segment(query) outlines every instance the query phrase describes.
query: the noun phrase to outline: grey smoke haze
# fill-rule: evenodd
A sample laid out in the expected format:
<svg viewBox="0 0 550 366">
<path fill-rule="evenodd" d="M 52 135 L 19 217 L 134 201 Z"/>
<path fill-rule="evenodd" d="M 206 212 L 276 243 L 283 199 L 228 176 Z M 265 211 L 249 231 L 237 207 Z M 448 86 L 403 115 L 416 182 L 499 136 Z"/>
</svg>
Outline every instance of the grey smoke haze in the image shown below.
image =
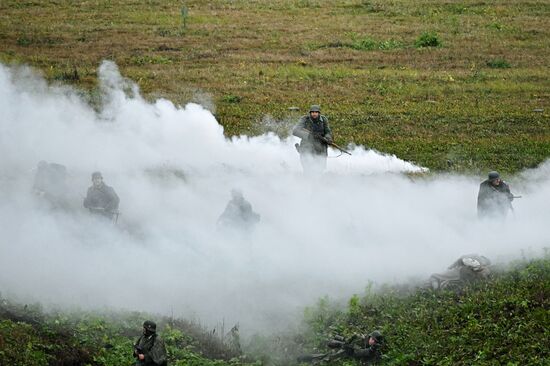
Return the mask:
<svg viewBox="0 0 550 366">
<path fill-rule="evenodd" d="M 411 179 L 402 173 L 423 170 L 413 164 L 360 147 L 354 148 L 353 155 L 329 159 L 327 173 L 319 179 L 306 179 L 302 175 L 293 137 L 283 140 L 272 134 L 228 139 L 210 111 L 194 103 L 179 107 L 162 98 L 151 104 L 141 98 L 135 85 L 121 77 L 115 65 L 104 61 L 99 72 L 104 104 L 97 113 L 77 92 L 67 87 L 49 85 L 29 68 L 0 67 L 0 291 L 22 298 L 53 304 L 91 308 L 114 307 L 179 315 L 211 323 L 224 319 L 227 323 L 240 322 L 244 332 L 284 324 L 293 314 L 322 296 L 340 297 L 362 292 L 368 281 L 399 282 L 441 271 L 463 253 L 478 252 L 495 260 L 516 256 L 524 249 L 536 253 L 549 244 L 550 163 L 508 179 L 514 192 L 524 197 L 514 202 L 516 213 L 504 222 L 478 222 L 475 207 L 480 177 L 445 175 Z M 75 207 L 67 212 L 45 209 L 31 192 L 34 170 L 40 159 L 66 165 Z M 114 187 L 121 199 L 120 227 L 115 228 L 92 220 L 81 204 L 94 170 L 102 170 L 106 183 Z M 233 187 L 239 187 L 262 218 L 261 225 L 248 238 L 217 233 L 216 220 L 225 207 Z"/>
</svg>

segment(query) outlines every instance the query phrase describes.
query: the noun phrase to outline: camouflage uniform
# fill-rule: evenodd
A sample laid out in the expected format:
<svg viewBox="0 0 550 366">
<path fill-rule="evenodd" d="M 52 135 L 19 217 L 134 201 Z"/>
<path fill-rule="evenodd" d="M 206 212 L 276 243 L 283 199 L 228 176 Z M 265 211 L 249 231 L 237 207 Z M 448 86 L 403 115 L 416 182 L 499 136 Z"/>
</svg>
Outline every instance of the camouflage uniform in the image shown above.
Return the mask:
<svg viewBox="0 0 550 366">
<path fill-rule="evenodd" d="M 328 120 L 326 116 L 319 114 L 318 119 L 313 119 L 310 114 L 302 117 L 296 126 L 293 131 L 293 135 L 302 139 L 297 148 L 299 152 L 304 172 L 322 171 L 326 168 L 327 144 L 322 138 L 332 142 L 332 134 L 328 124 Z M 312 109 L 318 111 L 318 106 L 312 106 Z"/>
<path fill-rule="evenodd" d="M 349 345 L 345 346 L 346 353 L 352 358 L 360 360 L 362 365 L 370 365 L 377 364 L 381 360 L 382 354 L 381 350 L 382 346 L 383 338 L 379 331 L 375 331 L 368 336 L 365 340 L 365 348 L 360 348 L 355 346 Z M 367 342 L 371 336 L 377 341 L 371 345 Z"/>
<path fill-rule="evenodd" d="M 450 266 L 448 267 L 448 271 L 444 273 L 437 273 L 431 275 L 428 285 L 434 289 L 450 288 L 453 286 L 460 286 L 466 283 L 470 283 L 476 281 L 486 279 L 490 276 L 491 272 L 489 267 L 491 263 L 487 257 L 475 254 L 469 254 L 461 257 Z"/>
<path fill-rule="evenodd" d="M 354 358 L 360 360 L 363 365 L 370 365 L 377 364 L 381 359 L 382 354 L 381 351 L 381 347 L 378 343 L 373 345 L 370 345 L 365 348 L 355 349 L 351 355 Z"/>
<path fill-rule="evenodd" d="M 493 185 L 489 179 L 487 179 L 480 184 L 477 202 L 478 213 L 479 217 L 488 216 L 505 217 L 511 208 L 511 203 L 513 199 L 513 195 L 510 190 L 509 186 L 502 180 L 499 185 Z"/>
<path fill-rule="evenodd" d="M 102 183 L 100 187 L 92 186 L 88 188 L 87 195 L 83 203 L 84 207 L 90 209 L 90 211 L 99 213 L 109 218 L 112 218 L 114 214 L 118 209 L 119 203 L 119 198 L 112 187 Z"/>
<path fill-rule="evenodd" d="M 139 338 L 135 344 L 134 348 L 144 354 L 145 357 L 144 360 L 137 360 L 135 366 L 167 366 L 167 355 L 164 342 L 160 339 L 156 333 L 147 335 L 143 335 Z"/>
</svg>

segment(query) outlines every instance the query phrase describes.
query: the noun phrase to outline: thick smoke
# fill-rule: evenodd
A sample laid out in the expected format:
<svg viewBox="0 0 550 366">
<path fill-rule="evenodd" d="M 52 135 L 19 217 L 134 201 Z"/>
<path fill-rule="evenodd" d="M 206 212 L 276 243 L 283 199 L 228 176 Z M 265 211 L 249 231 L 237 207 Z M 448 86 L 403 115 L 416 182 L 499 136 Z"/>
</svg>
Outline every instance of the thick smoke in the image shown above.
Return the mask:
<svg viewBox="0 0 550 366">
<path fill-rule="evenodd" d="M 352 156 L 329 158 L 327 173 L 311 179 L 302 175 L 294 137 L 282 140 L 273 134 L 227 139 L 211 112 L 195 103 L 181 107 L 161 98 L 152 104 L 142 99 L 135 85 L 122 77 L 114 64 L 105 61 L 99 71 L 103 105 L 93 108 L 74 89 L 49 85 L 30 69 L 0 66 L 0 291 L 25 300 L 88 308 L 112 307 L 165 313 L 196 319 L 211 324 L 224 319 L 226 323 L 240 322 L 246 332 L 287 323 L 291 316 L 323 295 L 338 297 L 362 292 L 367 282 L 401 282 L 439 272 L 461 255 L 475 251 L 497 261 L 519 256 L 521 249 L 537 254 L 550 243 L 549 231 L 550 163 L 509 179 L 514 193 L 524 197 L 515 201 L 515 214 L 502 221 L 478 221 L 475 206 L 480 177 L 449 175 L 405 175 L 424 169 L 394 157 L 355 146 Z M 36 164 L 42 160 L 67 166 L 70 207 L 62 210 L 48 208 L 31 192 Z M 118 227 L 97 221 L 81 206 L 92 172 L 100 169 L 107 183 L 116 189 L 121 201 Z M 217 231 L 215 223 L 230 197 L 231 188 L 240 188 L 262 218 L 255 231 L 244 235 Z"/>
</svg>

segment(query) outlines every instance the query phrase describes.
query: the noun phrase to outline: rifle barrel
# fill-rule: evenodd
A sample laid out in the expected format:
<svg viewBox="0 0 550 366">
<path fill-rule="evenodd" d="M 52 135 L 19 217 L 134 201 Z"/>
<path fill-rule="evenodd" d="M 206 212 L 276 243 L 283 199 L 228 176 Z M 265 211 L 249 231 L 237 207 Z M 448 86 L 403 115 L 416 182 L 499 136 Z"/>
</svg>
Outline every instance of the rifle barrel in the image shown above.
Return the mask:
<svg viewBox="0 0 550 366">
<path fill-rule="evenodd" d="M 336 148 L 342 152 L 347 154 L 351 156 L 352 154 L 348 151 L 344 149 L 338 145 L 334 143 L 330 143 L 326 142 L 331 146 L 332 146 Z"/>
</svg>

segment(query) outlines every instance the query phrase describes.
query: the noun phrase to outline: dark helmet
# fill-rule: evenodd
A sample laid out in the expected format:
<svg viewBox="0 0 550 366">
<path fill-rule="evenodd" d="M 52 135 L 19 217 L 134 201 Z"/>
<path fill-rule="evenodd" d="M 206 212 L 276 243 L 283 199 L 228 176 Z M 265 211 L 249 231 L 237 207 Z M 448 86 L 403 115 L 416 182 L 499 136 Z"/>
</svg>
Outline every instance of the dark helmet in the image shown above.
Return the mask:
<svg viewBox="0 0 550 366">
<path fill-rule="evenodd" d="M 309 112 L 311 113 L 312 112 L 319 112 L 319 113 L 321 112 L 320 107 L 319 105 L 311 105 Z"/>
<path fill-rule="evenodd" d="M 93 172 L 92 175 L 92 180 L 96 178 L 103 178 L 101 172 L 97 171 L 95 172 Z"/>
<path fill-rule="evenodd" d="M 377 330 L 375 330 L 369 334 L 369 337 L 371 337 L 376 340 L 377 343 L 379 343 L 383 342 L 383 336 L 381 332 Z"/>
<path fill-rule="evenodd" d="M 490 173 L 489 171 L 488 178 L 491 182 L 492 181 L 497 179 L 501 177 L 500 176 L 498 172 L 496 171 L 491 171 Z"/>
<path fill-rule="evenodd" d="M 143 323 L 143 328 L 150 332 L 156 332 L 156 323 L 152 321 L 148 320 Z"/>
</svg>

